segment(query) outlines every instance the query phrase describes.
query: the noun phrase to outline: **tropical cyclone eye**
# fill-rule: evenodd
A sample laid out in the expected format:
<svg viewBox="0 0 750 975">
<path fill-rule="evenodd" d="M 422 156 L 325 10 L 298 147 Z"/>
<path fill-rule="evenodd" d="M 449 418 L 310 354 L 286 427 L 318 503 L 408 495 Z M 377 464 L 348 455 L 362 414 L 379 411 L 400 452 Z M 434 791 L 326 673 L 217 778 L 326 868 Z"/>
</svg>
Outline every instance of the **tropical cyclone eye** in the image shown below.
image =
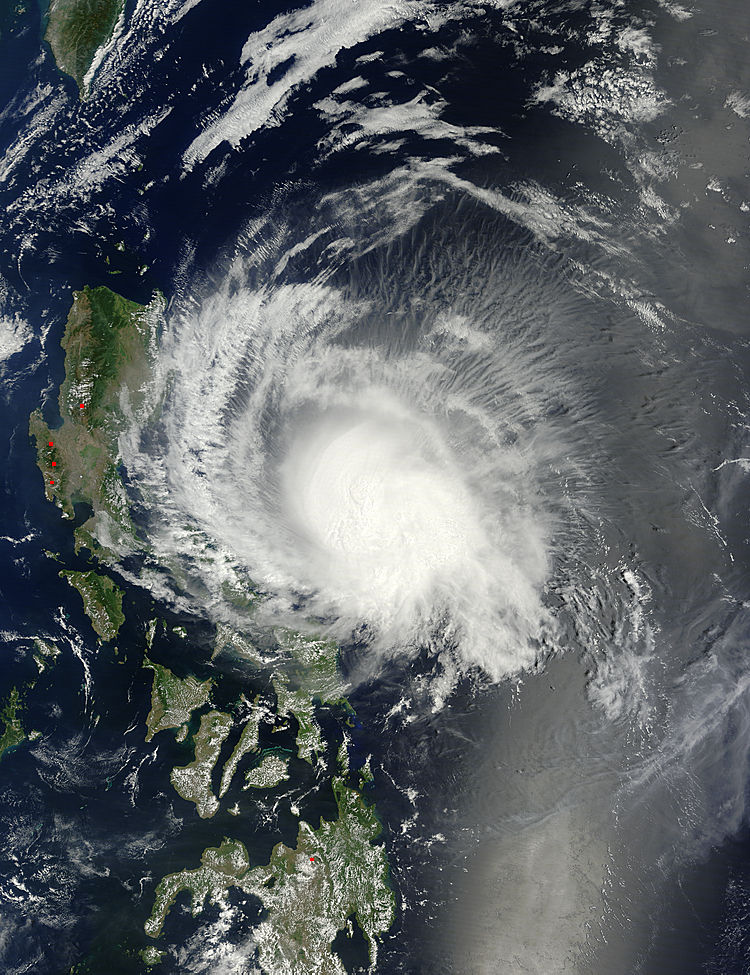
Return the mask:
<svg viewBox="0 0 750 975">
<path fill-rule="evenodd" d="M 159 490 L 159 515 L 150 535 L 165 553 L 178 560 L 197 587 L 211 591 L 230 619 L 235 609 L 225 603 L 226 580 L 247 580 L 263 594 L 253 611 L 255 622 L 324 634 L 342 643 L 368 647 L 374 671 L 383 655 L 429 651 L 450 660 L 452 674 L 476 667 L 499 679 L 533 664 L 552 625 L 543 597 L 553 560 L 553 519 L 557 517 L 546 483 L 553 462 L 562 463 L 562 442 L 539 400 L 546 373 L 530 355 L 526 336 L 489 340 L 485 323 L 434 312 L 417 345 L 406 354 L 389 330 L 377 335 L 378 343 L 360 344 L 342 330 L 354 329 L 365 307 L 334 289 L 304 284 L 260 294 L 229 277 L 212 297 L 178 319 L 162 373 L 172 386 L 163 424 L 170 451 L 169 464 L 136 451 L 129 456 L 131 470 L 138 467 L 145 490 Z"/>
<path fill-rule="evenodd" d="M 477 513 L 464 483 L 431 429 L 423 422 L 399 424 L 390 416 L 326 417 L 294 442 L 284 467 L 283 488 L 291 520 L 311 549 L 314 570 L 340 591 L 348 591 L 362 602 L 367 615 L 424 603 L 433 587 L 443 585 L 473 559 L 482 547 L 482 534 Z"/>
<path fill-rule="evenodd" d="M 465 666 L 477 665 L 496 675 L 515 672 L 534 660 L 534 643 L 547 617 L 540 596 L 549 569 L 545 519 L 533 516 L 513 493 L 513 452 L 483 438 L 466 413 L 458 419 L 440 411 L 439 387 L 426 383 L 427 397 L 418 402 L 413 377 L 399 384 L 392 360 L 389 379 L 380 388 L 341 384 L 328 372 L 312 396 L 308 387 L 291 412 L 280 467 L 278 508 L 270 520 L 290 543 L 266 545 L 268 578 L 286 578 L 290 595 L 305 594 L 305 612 L 319 621 L 325 620 L 336 639 L 347 640 L 355 633 L 375 650 L 387 653 L 427 645 L 456 648 Z M 519 481 L 528 480 L 529 471 L 518 470 Z"/>
</svg>

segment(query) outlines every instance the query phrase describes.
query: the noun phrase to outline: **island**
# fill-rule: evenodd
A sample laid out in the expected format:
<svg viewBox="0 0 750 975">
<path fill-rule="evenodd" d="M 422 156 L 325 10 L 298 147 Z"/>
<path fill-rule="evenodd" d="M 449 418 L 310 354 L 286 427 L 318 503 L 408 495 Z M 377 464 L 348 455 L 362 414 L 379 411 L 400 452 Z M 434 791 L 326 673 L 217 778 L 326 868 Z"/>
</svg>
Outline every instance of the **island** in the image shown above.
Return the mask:
<svg viewBox="0 0 750 975">
<path fill-rule="evenodd" d="M 76 518 L 75 504 L 87 505 L 91 516 L 74 530 L 74 548 L 77 555 L 84 547 L 100 562 L 112 565 L 139 546 L 121 475 L 118 437 L 129 420 L 144 402 L 143 389 L 149 378 L 156 353 L 158 329 L 163 310 L 163 299 L 158 295 L 146 307 L 131 301 L 105 287 L 86 287 L 75 293 L 60 344 L 65 354 L 65 374 L 58 393 L 59 426 L 47 424 L 40 409 L 34 409 L 29 418 L 29 432 L 36 445 L 37 464 L 42 474 L 46 497 L 57 505 L 66 519 Z M 70 569 L 59 572 L 81 594 L 86 612 L 98 636 L 105 641 L 113 640 L 124 620 L 122 605 L 123 593 L 109 577 L 97 572 Z"/>
<path fill-rule="evenodd" d="M 33 657 L 40 674 L 44 672 L 47 667 L 53 665 L 60 654 L 60 650 L 55 644 L 43 639 L 40 637 L 35 637 L 34 642 L 35 651 Z"/>
<path fill-rule="evenodd" d="M 273 788 L 289 778 L 287 769 L 288 763 L 285 758 L 272 751 L 271 753 L 263 756 L 260 763 L 246 773 L 244 789 L 268 789 Z"/>
<path fill-rule="evenodd" d="M 338 932 L 346 929 L 348 917 L 354 916 L 367 941 L 372 965 L 377 961 L 378 938 L 389 929 L 395 917 L 395 899 L 389 884 L 388 864 L 383 847 L 375 844 L 381 828 L 374 812 L 357 791 L 347 786 L 342 778 L 334 778 L 333 785 L 339 816 L 333 823 L 322 819 L 318 830 L 301 821 L 295 849 L 280 843 L 275 846 L 268 864 L 251 869 L 247 850 L 240 841 L 225 838 L 219 847 L 205 849 L 198 868 L 164 876 L 156 890 L 154 907 L 143 929 L 149 937 L 158 938 L 172 905 L 183 890 L 190 893 L 192 914 L 200 914 L 206 902 L 222 904 L 229 889 L 235 886 L 259 899 L 268 913 L 255 932 L 261 969 L 268 973 L 281 971 L 294 975 L 345 975 L 346 970 L 331 946 Z"/>
<path fill-rule="evenodd" d="M 246 754 L 255 752 L 258 748 L 259 738 L 259 727 L 262 720 L 269 717 L 267 710 L 262 706 L 258 706 L 258 698 L 256 697 L 250 716 L 244 727 L 237 743 L 225 765 L 222 773 L 219 796 L 223 797 L 228 791 L 238 765 Z"/>
<path fill-rule="evenodd" d="M 3 732 L 0 738 L 0 760 L 8 750 L 15 748 L 25 740 L 26 736 L 20 716 L 22 705 L 22 697 L 17 687 L 12 687 L 8 696 L 0 706 L 0 720 L 3 725 Z"/>
<path fill-rule="evenodd" d="M 45 38 L 49 44 L 59 68 L 74 79 L 81 93 L 85 91 L 86 78 L 99 52 L 111 39 L 124 8 L 124 0 L 52 0 L 49 6 L 47 27 Z"/>
<path fill-rule="evenodd" d="M 241 816 L 240 803 L 283 804 L 296 820 L 296 845 L 276 844 L 266 863 L 251 864 L 243 843 L 230 837 L 204 849 L 199 864 L 181 862 L 156 885 L 153 907 L 142 928 L 148 938 L 158 939 L 176 897 L 189 891 L 194 914 L 208 901 L 219 904 L 233 887 L 257 898 L 265 911 L 255 931 L 260 968 L 267 973 L 343 975 L 345 969 L 333 946 L 339 932 L 360 925 L 374 964 L 380 939 L 393 922 L 396 904 L 376 810 L 363 791 L 372 789 L 372 772 L 352 774 L 347 763 L 353 713 L 340 672 L 337 643 L 329 639 L 280 627 L 258 632 L 253 617 L 261 594 L 250 579 L 233 581 L 225 596 L 238 624 L 217 623 L 208 672 L 195 677 L 176 663 L 177 673 L 162 659 L 161 641 L 171 641 L 166 660 L 174 660 L 175 638 L 189 651 L 189 627 L 181 620 L 152 619 L 145 625 L 142 667 L 152 673 L 149 711 L 144 710 L 146 744 L 167 729 L 192 752 L 168 774 L 175 793 L 192 805 L 181 808 L 187 825 L 192 816 L 208 821 L 219 812 Z M 123 592 L 101 568 L 120 569 L 126 557 L 148 551 L 130 515 L 119 439 L 134 421 L 146 425 L 153 420 L 146 394 L 152 375 L 164 305 L 159 295 L 148 305 L 137 304 L 103 286 L 75 292 L 61 343 L 65 355 L 64 376 L 57 398 L 59 421 L 35 409 L 28 422 L 46 495 L 72 523 L 76 558 L 96 562 L 99 571 L 69 566 L 59 572 L 78 592 L 100 640 L 113 640 L 123 623 Z M 316 780 L 329 782 L 337 808 L 332 820 L 307 821 L 286 789 L 301 761 L 310 764 Z M 20 692 L 15 690 L 2 709 L 5 751 L 24 740 Z M 228 693 L 225 678 L 240 663 L 254 694 Z M 159 965 L 165 946 L 138 946 L 142 964 Z M 53 649 L 38 641 L 35 658 L 40 673 L 52 658 Z M 282 746 L 269 747 L 269 736 L 292 727 Z M 222 814 L 219 836 L 228 828 Z"/>
<path fill-rule="evenodd" d="M 183 767 L 175 767 L 171 774 L 171 782 L 178 794 L 187 800 L 195 803 L 198 814 L 201 818 L 210 818 L 219 809 L 219 803 L 212 790 L 212 774 L 223 744 L 231 730 L 233 722 L 229 715 L 216 711 L 211 711 L 202 717 L 199 729 L 195 736 L 194 742 L 195 754 L 194 761 Z"/>
<path fill-rule="evenodd" d="M 92 571 L 61 570 L 58 575 L 67 580 L 80 594 L 83 600 L 84 610 L 89 618 L 95 631 L 103 641 L 108 641 L 114 639 L 125 619 L 122 609 L 123 591 L 117 587 L 109 577 Z"/>
<path fill-rule="evenodd" d="M 105 287 L 85 288 L 74 295 L 61 344 L 65 354 L 65 376 L 59 391 L 58 402 L 61 425 L 54 429 L 46 423 L 39 408 L 30 415 L 29 431 L 37 446 L 37 464 L 43 476 L 46 496 L 60 508 L 65 518 L 75 518 L 74 504 L 83 502 L 93 510 L 90 518 L 75 530 L 75 550 L 86 547 L 98 558 L 110 561 L 135 549 L 137 541 L 121 477 L 118 438 L 129 417 L 143 403 L 142 388 L 150 377 L 163 303 L 158 296 L 147 307 L 128 300 Z"/>
<path fill-rule="evenodd" d="M 150 741 L 157 732 L 168 729 L 178 729 L 176 736 L 178 741 L 184 740 L 187 734 L 189 721 L 193 712 L 208 703 L 213 685 L 211 678 L 202 682 L 191 676 L 181 678 L 177 676 L 167 667 L 152 661 L 146 656 L 142 667 L 153 671 L 151 702 L 151 709 L 146 720 L 147 727 L 146 742 Z"/>
<path fill-rule="evenodd" d="M 295 848 L 277 843 L 267 864 L 252 865 L 243 842 L 226 836 L 218 847 L 205 848 L 199 866 L 170 873 L 157 884 L 152 911 L 143 927 L 149 938 L 160 938 L 169 911 L 182 892 L 189 892 L 192 913 L 197 916 L 207 903 L 222 905 L 231 887 L 256 896 L 267 912 L 255 931 L 260 968 L 267 974 L 281 970 L 291 975 L 344 975 L 345 970 L 332 945 L 340 931 L 349 930 L 354 919 L 362 930 L 374 965 L 380 937 L 389 929 L 396 914 L 385 849 L 378 841 L 382 829 L 374 809 L 361 792 L 373 783 L 369 762 L 352 778 L 348 759 L 349 735 L 345 728 L 331 782 L 338 814 L 332 822 L 322 818 L 316 828 L 300 818 Z M 269 673 L 276 696 L 275 710 L 257 694 L 251 703 L 241 695 L 243 722 L 234 746 L 223 768 L 217 797 L 211 783 L 223 746 L 233 731 L 234 719 L 223 711 L 204 712 L 194 739 L 195 761 L 172 770 L 171 781 L 178 794 L 195 803 L 197 815 L 205 819 L 216 815 L 240 765 L 250 760 L 241 790 L 255 792 L 275 789 L 289 778 L 289 756 L 280 748 L 260 748 L 260 726 L 264 721 L 278 729 L 278 718 L 288 716 L 297 720 L 297 757 L 311 763 L 324 749 L 323 731 L 315 713 L 318 706 L 329 704 L 347 722 L 352 714 L 337 668 L 337 649 L 334 643 L 280 630 L 278 653 L 269 661 L 248 638 L 223 625 L 217 628 L 217 645 L 224 654 L 230 649 Z M 159 666 L 160 680 L 169 689 L 179 680 L 167 668 L 147 662 L 146 666 Z M 241 815 L 236 802 L 226 812 Z"/>
</svg>

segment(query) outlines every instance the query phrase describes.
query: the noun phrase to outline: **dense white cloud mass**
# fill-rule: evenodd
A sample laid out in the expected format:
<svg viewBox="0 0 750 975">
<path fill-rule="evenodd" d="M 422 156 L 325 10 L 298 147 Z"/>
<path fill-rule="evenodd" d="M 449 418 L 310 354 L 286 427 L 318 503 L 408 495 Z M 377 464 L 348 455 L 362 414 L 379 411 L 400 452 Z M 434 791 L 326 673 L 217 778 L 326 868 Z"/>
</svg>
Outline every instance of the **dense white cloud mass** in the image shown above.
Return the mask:
<svg viewBox="0 0 750 975">
<path fill-rule="evenodd" d="M 410 330 L 401 312 L 331 282 L 290 282 L 289 267 L 310 257 L 303 250 L 346 252 L 346 236 L 332 242 L 320 228 L 308 227 L 288 237 L 308 244 L 286 249 L 284 231 L 265 229 L 264 243 L 234 261 L 221 284 L 175 308 L 164 339 L 155 398 L 162 403 L 159 449 L 144 449 L 136 434 L 124 445 L 127 461 L 151 511 L 150 537 L 161 560 L 181 566 L 179 577 L 222 615 L 232 612 L 225 599 L 226 585 L 251 584 L 264 592 L 255 619 L 325 631 L 345 643 L 353 641 L 379 656 L 428 648 L 457 660 L 459 671 L 476 667 L 495 678 L 514 674 L 534 663 L 554 642 L 553 619 L 544 602 L 559 532 L 567 530 L 564 516 L 585 421 L 572 442 L 551 409 L 560 397 L 576 397 L 558 353 L 539 355 L 538 338 L 545 319 L 530 312 L 544 277 L 523 281 L 526 270 L 505 268 L 506 283 L 492 280 L 467 247 L 466 262 L 453 267 L 464 288 L 482 280 L 497 298 L 458 309 L 436 293 L 442 278 L 436 270 L 434 292 L 419 294 L 420 326 Z M 381 269 L 373 284 L 401 301 L 402 289 L 418 289 L 409 279 L 425 269 L 401 268 L 402 281 L 389 281 L 394 269 Z M 274 282 L 252 287 L 248 267 L 259 255 L 275 272 Z M 370 192 L 388 195 L 387 180 Z"/>
</svg>

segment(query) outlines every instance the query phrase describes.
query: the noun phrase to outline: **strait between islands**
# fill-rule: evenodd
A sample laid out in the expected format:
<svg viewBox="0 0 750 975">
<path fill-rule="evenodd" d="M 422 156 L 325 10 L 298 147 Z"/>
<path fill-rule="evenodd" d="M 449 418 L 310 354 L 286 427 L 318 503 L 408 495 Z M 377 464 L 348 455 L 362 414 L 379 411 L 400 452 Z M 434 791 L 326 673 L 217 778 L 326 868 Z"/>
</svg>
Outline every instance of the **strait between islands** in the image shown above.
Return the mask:
<svg viewBox="0 0 750 975">
<path fill-rule="evenodd" d="M 336 818 L 311 824 L 300 817 L 295 848 L 278 842 L 267 864 L 251 865 L 247 849 L 240 840 L 217 836 L 218 845 L 204 849 L 199 865 L 167 874 L 155 888 L 152 912 L 143 925 L 149 939 L 160 939 L 172 905 L 183 892 L 189 893 L 194 915 L 209 903 L 223 903 L 232 887 L 258 898 L 266 913 L 254 932 L 261 970 L 290 975 L 346 975 L 333 943 L 338 933 L 360 926 L 374 964 L 379 940 L 394 922 L 396 904 L 376 810 L 363 794 L 371 779 L 369 764 L 359 771 L 349 770 L 348 747 L 351 711 L 339 673 L 337 644 L 278 627 L 272 634 L 276 652 L 261 655 L 248 637 L 224 625 L 217 626 L 212 663 L 221 653 L 241 657 L 271 680 L 266 696 L 242 700 L 231 714 L 211 705 L 222 675 L 218 667 L 201 680 L 189 673 L 179 675 L 157 659 L 159 639 L 167 630 L 162 622 L 153 619 L 143 634 L 147 650 L 141 665 L 152 672 L 151 705 L 146 721 L 146 742 L 169 729 L 192 751 L 192 761 L 173 767 L 169 781 L 185 805 L 183 815 L 211 820 L 226 801 L 228 813 L 241 816 L 240 803 L 276 790 L 290 778 L 290 760 L 304 760 L 329 779 L 336 805 Z M 144 392 L 157 352 L 164 302 L 158 295 L 145 307 L 103 288 L 85 288 L 75 294 L 61 343 L 65 354 L 65 373 L 57 399 L 57 416 L 44 417 L 41 409 L 32 412 L 29 423 L 47 498 L 72 522 L 76 505 L 84 504 L 91 515 L 73 531 L 75 556 L 95 561 L 98 570 L 65 568 L 59 572 L 81 595 L 85 611 L 101 641 L 114 640 L 124 620 L 123 592 L 101 568 L 116 568 L 121 556 L 144 549 L 130 514 L 118 444 L 120 434 L 145 405 Z M 0 710 L 5 729 L 0 744 L 0 756 L 26 740 L 20 713 L 24 694 L 16 688 Z M 324 706 L 339 727 L 336 765 L 329 772 L 326 739 L 317 713 Z M 296 729 L 293 750 L 261 746 L 261 727 Z M 152 943 L 141 948 L 141 960 L 149 966 L 159 963 L 165 951 Z M 227 591 L 227 603 L 245 611 L 252 595 Z M 237 771 L 244 771 L 243 785 L 232 787 Z M 186 640 L 184 628 L 172 630 Z"/>
</svg>

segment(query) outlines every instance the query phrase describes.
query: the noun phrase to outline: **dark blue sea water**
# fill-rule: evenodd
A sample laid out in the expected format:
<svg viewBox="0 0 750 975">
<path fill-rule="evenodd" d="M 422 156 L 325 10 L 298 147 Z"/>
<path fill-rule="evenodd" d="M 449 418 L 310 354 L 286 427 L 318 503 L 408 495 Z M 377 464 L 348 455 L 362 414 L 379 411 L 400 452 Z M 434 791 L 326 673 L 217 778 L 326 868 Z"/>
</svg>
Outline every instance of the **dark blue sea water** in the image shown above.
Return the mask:
<svg viewBox="0 0 750 975">
<path fill-rule="evenodd" d="M 228 543 L 219 514 L 189 505 L 227 480 L 243 510 L 244 470 L 211 460 L 229 430 L 248 464 L 287 424 L 280 373 L 308 370 L 322 387 L 342 381 L 324 351 L 361 383 L 360 361 L 400 362 L 398 393 L 419 387 L 479 494 L 508 476 L 507 510 L 548 512 L 552 529 L 538 536 L 550 566 L 539 597 L 556 622 L 542 637 L 515 629 L 520 665 L 504 667 L 449 635 L 450 603 L 430 639 L 380 655 L 366 622 L 341 643 L 356 718 L 319 708 L 330 768 L 346 727 L 353 770 L 370 758 L 375 779 L 367 794 L 379 813 L 399 907 L 375 969 L 385 973 L 662 973 L 732 975 L 750 970 L 750 846 L 745 808 L 748 778 L 748 354 L 748 16 L 742 5 L 535 3 L 393 4 L 382 21 L 366 19 L 367 6 L 318 1 L 310 6 L 127 3 L 123 30 L 82 100 L 43 42 L 44 10 L 2 0 L 0 7 L 0 613 L 0 697 L 23 688 L 23 728 L 39 733 L 0 761 L 0 967 L 9 973 L 136 973 L 156 883 L 229 835 L 245 842 L 253 864 L 266 863 L 274 844 L 296 842 L 295 806 L 312 825 L 336 813 L 329 774 L 292 756 L 289 785 L 230 816 L 238 781 L 215 817 L 204 821 L 170 787 L 169 770 L 192 759 L 191 746 L 164 733 L 145 743 L 151 672 L 142 669 L 146 626 L 155 615 L 168 622 L 153 656 L 179 673 L 217 678 L 214 706 L 231 712 L 243 694 L 269 693 L 268 677 L 234 656 L 210 661 L 217 617 L 212 581 Z M 153 549 L 127 558 L 110 574 L 125 590 L 126 622 L 114 644 L 101 645 L 60 568 L 90 569 L 87 553 L 74 554 L 72 528 L 46 500 L 27 431 L 29 414 L 40 405 L 53 426 L 64 363 L 60 342 L 73 289 L 104 284 L 139 303 L 163 294 L 169 365 L 161 424 L 144 432 L 140 461 L 123 471 Z M 163 972 L 255 972 L 253 932 L 262 916 L 259 905 L 233 891 L 226 912 L 212 905 L 194 919 L 180 901 L 165 926 Z M 222 420 L 195 448 L 195 468 L 168 469 L 181 450 L 173 432 L 183 404 Z M 493 447 L 475 448 L 472 431 L 495 423 L 525 462 L 495 465 Z M 206 529 L 205 562 L 170 542 L 170 521 Z M 368 966 L 361 932 L 333 944 L 349 973 Z M 148 509 L 149 461 L 168 470 L 163 512 Z M 213 125 L 220 126 L 216 147 L 189 165 L 190 146 Z M 61 651 L 40 675 L 32 658 L 36 636 Z M 438 327 L 450 310 L 458 342 L 478 341 L 454 356 Z M 294 726 L 262 741 L 294 756 Z M 265 115 L 241 94 L 278 91 Z M 503 612 L 512 617 L 518 571 L 509 575 Z M 485 607 L 479 581 L 466 599 L 469 614 Z M 255 413 L 253 394 L 267 378 L 271 394 Z M 522 533 L 506 535 L 507 547 L 524 550 Z M 297 591 L 295 609 L 319 604 Z M 167 582 L 157 593 L 147 567 Z M 242 352 L 224 368 L 226 349 Z"/>
</svg>

